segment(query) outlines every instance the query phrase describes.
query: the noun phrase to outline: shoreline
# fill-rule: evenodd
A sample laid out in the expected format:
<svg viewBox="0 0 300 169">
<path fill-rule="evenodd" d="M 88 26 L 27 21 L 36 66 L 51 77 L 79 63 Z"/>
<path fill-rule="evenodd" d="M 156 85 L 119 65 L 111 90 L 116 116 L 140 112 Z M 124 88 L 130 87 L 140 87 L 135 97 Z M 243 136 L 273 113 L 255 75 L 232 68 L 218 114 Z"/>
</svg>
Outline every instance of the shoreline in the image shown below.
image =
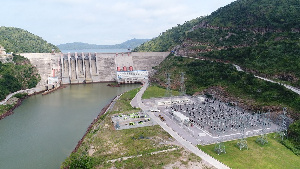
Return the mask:
<svg viewBox="0 0 300 169">
<path fill-rule="evenodd" d="M 107 104 L 107 105 L 103 107 L 98 115 L 91 123 L 88 127 L 84 135 L 83 136 L 78 142 L 75 148 L 74 149 L 71 153 L 75 153 L 77 152 L 79 148 L 82 144 L 86 136 L 91 130 L 94 126 L 96 122 L 98 122 L 101 117 L 105 114 L 110 107 L 113 102 L 117 100 L 115 99 L 122 95 L 123 94 L 121 94 L 116 96 Z"/>
<path fill-rule="evenodd" d="M 20 106 L 24 100 L 30 97 L 38 94 L 42 94 L 48 90 L 40 90 L 42 91 L 35 92 L 31 94 L 27 94 L 29 95 L 21 99 L 18 99 L 17 103 L 10 109 L 8 110 L 4 113 L 0 115 L 0 120 L 4 119 L 4 118 L 13 114 L 15 112 L 13 112 L 16 108 Z M 75 84 L 63 84 L 56 88 L 55 90 L 48 93 L 47 94 L 53 93 L 54 92 L 60 89 L 62 89 L 66 88 L 67 85 L 77 85 L 84 84 L 84 83 L 77 83 Z M 110 81 L 104 81 L 100 82 L 95 82 L 89 83 L 85 83 L 86 84 L 101 83 L 110 83 Z M 29 89 L 25 89 L 25 91 L 27 90 L 31 90 Z M 114 100 L 117 96 L 113 99 Z M 112 80 L 111 82 L 113 82 Z"/>
<path fill-rule="evenodd" d="M 4 118 L 13 114 L 15 112 L 13 112 L 16 108 L 20 106 L 24 100 L 32 96 L 43 93 L 45 91 L 39 91 L 41 92 L 36 92 L 32 94 L 26 96 L 26 97 L 19 99 L 18 100 L 16 104 L 10 109 L 1 115 L 0 116 L 0 120 L 4 119 Z"/>
</svg>

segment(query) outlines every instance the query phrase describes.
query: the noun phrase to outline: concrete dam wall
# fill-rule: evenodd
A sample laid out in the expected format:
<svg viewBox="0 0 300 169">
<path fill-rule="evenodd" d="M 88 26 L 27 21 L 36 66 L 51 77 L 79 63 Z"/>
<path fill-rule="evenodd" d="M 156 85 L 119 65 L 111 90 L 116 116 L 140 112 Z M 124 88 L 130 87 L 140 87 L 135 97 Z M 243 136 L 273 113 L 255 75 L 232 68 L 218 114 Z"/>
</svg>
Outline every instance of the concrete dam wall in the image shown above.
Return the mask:
<svg viewBox="0 0 300 169">
<path fill-rule="evenodd" d="M 154 67 L 158 65 L 169 55 L 169 52 L 133 52 L 129 53 L 69 53 L 65 54 L 37 53 L 26 53 L 20 54 L 29 59 L 34 66 L 36 66 L 42 79 L 41 80 L 40 85 L 46 85 L 48 82 L 48 77 L 53 77 L 58 78 L 61 83 L 64 84 L 90 83 L 93 82 L 104 82 L 115 81 L 117 71 L 144 70 L 151 71 L 153 66 Z"/>
</svg>

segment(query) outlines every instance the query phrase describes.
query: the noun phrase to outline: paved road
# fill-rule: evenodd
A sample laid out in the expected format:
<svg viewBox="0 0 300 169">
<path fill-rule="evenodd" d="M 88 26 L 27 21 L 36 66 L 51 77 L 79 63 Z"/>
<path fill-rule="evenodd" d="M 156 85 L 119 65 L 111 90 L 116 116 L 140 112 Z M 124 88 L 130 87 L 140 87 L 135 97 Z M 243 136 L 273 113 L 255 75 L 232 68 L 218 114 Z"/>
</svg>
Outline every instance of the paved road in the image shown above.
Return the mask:
<svg viewBox="0 0 300 169">
<path fill-rule="evenodd" d="M 37 86 L 37 87 L 29 89 L 24 90 L 20 90 L 10 94 L 6 96 L 6 97 L 2 102 L 1 100 L 0 105 L 4 105 L 2 104 L 6 105 L 4 104 L 12 97 L 16 94 L 21 93 L 28 93 L 29 95 L 34 93 L 35 92 L 39 92 L 45 89 L 44 88 L 43 86 Z"/>
<path fill-rule="evenodd" d="M 158 124 L 174 138 L 184 147 L 192 152 L 213 166 L 219 169 L 229 169 L 229 167 L 228 167 L 200 150 L 191 143 L 185 140 L 181 137 L 174 131 L 163 122 L 151 112 L 147 113 L 149 114 L 150 118 Z M 131 100 L 131 105 L 134 107 L 140 107 L 143 111 L 147 111 L 150 109 L 142 103 L 141 98 L 142 95 L 148 86 L 149 85 L 147 81 L 136 95 L 132 101 Z"/>
<path fill-rule="evenodd" d="M 255 75 L 254 75 L 255 77 L 260 79 L 274 83 L 280 84 L 287 88 L 287 89 L 291 90 L 296 93 L 300 95 L 300 89 L 294 87 L 289 85 L 278 83 L 280 82 L 276 82 L 272 80 L 265 78 Z M 244 72 L 241 68 L 240 66 L 233 64 L 237 70 L 237 71 L 241 71 Z"/>
</svg>

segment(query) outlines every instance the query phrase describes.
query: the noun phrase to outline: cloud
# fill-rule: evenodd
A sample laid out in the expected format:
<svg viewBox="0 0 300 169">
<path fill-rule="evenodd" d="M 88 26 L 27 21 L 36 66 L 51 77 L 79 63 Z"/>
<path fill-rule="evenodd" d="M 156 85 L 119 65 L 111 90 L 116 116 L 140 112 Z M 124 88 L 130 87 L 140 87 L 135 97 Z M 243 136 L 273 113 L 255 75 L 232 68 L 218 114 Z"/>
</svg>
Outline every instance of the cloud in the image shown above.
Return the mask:
<svg viewBox="0 0 300 169">
<path fill-rule="evenodd" d="M 13 26 L 22 28 L 42 37 L 49 42 L 56 44 L 78 41 L 100 44 L 110 43 L 119 43 L 132 38 L 152 38 L 157 36 L 162 32 L 184 22 L 200 16 L 206 15 L 220 7 L 232 2 L 234 0 L 212 0 L 208 1 L 200 0 L 112 0 L 40 0 L 13 0 L 4 2 L 3 6 L 6 6 L 0 12 L 0 16 L 5 16 L 0 20 L 0 24 L 4 26 Z"/>
</svg>

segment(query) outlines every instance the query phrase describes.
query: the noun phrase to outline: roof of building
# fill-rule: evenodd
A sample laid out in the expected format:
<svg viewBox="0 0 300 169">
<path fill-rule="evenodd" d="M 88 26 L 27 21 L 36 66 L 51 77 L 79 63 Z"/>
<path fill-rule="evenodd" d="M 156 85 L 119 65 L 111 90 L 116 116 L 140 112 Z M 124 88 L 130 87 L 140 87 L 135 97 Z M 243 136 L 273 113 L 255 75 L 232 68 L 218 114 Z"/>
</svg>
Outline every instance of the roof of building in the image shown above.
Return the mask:
<svg viewBox="0 0 300 169">
<path fill-rule="evenodd" d="M 174 111 L 173 114 L 180 118 L 182 121 L 187 120 L 188 120 L 190 119 L 181 113 L 176 111 Z"/>
<path fill-rule="evenodd" d="M 132 71 L 116 71 L 119 72 L 139 72 L 143 71 L 143 72 L 148 70 L 134 70 Z"/>
</svg>

